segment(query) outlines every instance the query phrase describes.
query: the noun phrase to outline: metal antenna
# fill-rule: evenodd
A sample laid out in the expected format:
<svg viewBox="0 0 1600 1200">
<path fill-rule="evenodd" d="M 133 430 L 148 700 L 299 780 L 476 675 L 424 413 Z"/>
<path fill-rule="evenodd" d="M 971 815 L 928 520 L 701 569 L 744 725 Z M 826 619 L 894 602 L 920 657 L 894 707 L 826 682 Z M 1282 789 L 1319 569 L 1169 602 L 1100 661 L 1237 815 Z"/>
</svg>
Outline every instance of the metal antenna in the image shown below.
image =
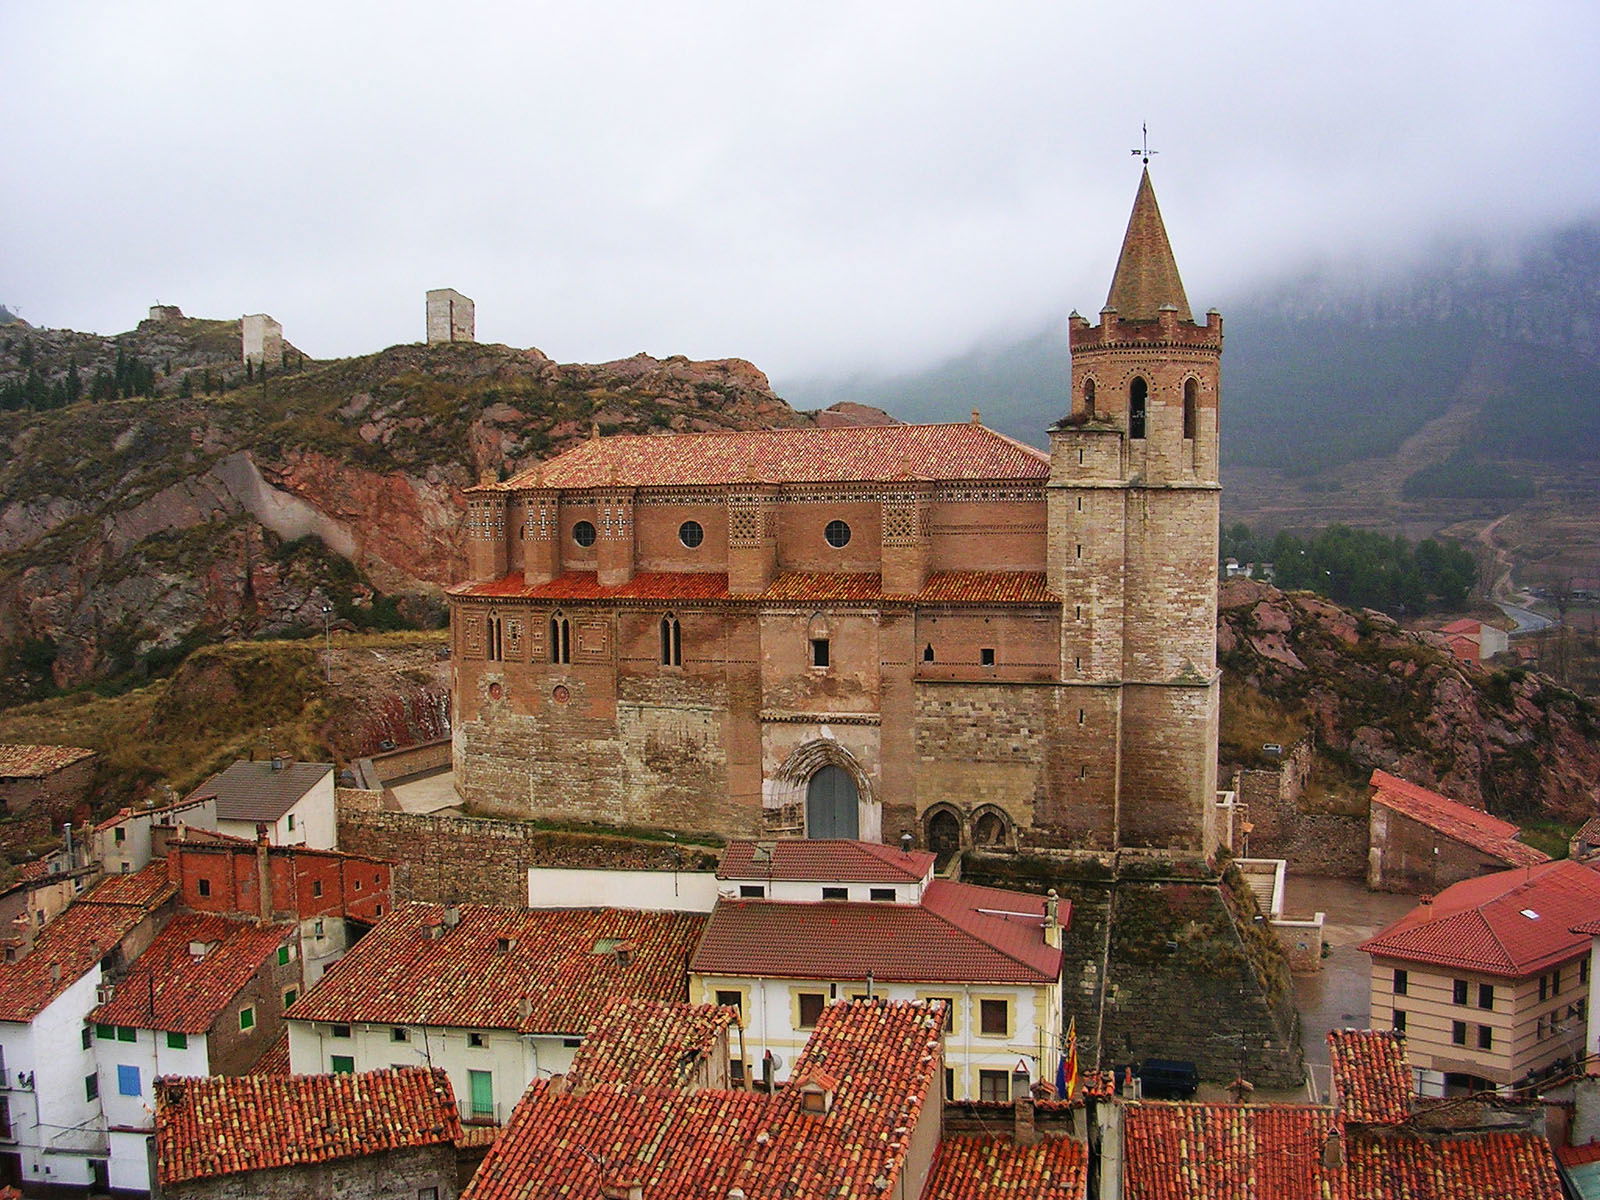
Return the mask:
<svg viewBox="0 0 1600 1200">
<path fill-rule="evenodd" d="M 1142 148 L 1131 149 L 1130 154 L 1141 157 L 1144 165 L 1148 165 L 1152 155 L 1160 152 L 1152 150 L 1148 147 L 1148 128 L 1147 123 L 1141 122 L 1142 136 Z"/>
</svg>

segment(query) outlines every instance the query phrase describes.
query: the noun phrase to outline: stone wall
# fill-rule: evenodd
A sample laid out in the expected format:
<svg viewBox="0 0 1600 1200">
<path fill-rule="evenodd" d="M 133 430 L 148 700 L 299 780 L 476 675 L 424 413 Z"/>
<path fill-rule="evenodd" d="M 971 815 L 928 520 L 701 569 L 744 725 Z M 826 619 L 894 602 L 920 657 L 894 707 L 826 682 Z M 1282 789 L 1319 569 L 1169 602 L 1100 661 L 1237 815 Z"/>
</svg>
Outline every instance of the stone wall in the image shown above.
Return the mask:
<svg viewBox="0 0 1600 1200">
<path fill-rule="evenodd" d="M 1367 884 L 1370 890 L 1416 894 L 1435 893 L 1457 882 L 1505 869 L 1514 865 L 1450 837 L 1437 830 L 1378 803 L 1370 804 L 1369 843 L 1367 849 Z"/>
<path fill-rule="evenodd" d="M 1252 826 L 1247 849 L 1252 857 L 1285 858 L 1297 873 L 1361 879 L 1367 872 L 1367 816 L 1307 810 L 1306 789 L 1315 759 L 1315 743 L 1308 737 L 1287 748 L 1279 764 L 1266 768 L 1241 768 L 1234 777 L 1234 788 Z"/>
<path fill-rule="evenodd" d="M 709 870 L 715 867 L 718 851 L 706 846 L 544 830 L 520 822 L 477 818 L 356 810 L 341 806 L 339 812 L 339 845 L 348 850 L 395 861 L 394 896 L 401 900 L 476 902 L 523 906 L 527 904 L 529 867 Z"/>
<path fill-rule="evenodd" d="M 420 1196 L 423 1189 L 437 1189 L 438 1200 L 456 1200 L 459 1194 L 456 1151 L 451 1143 L 393 1150 L 304 1166 L 241 1172 L 163 1187 L 163 1194 L 175 1200 L 298 1200 L 309 1196 L 338 1197 L 342 1200 L 390 1200 L 393 1196 Z"/>
<path fill-rule="evenodd" d="M 283 351 L 282 325 L 268 314 L 251 314 L 243 317 L 241 323 L 241 361 L 276 369 L 281 364 Z"/>
<path fill-rule="evenodd" d="M 52 815 L 66 811 L 84 800 L 93 779 L 97 757 L 90 755 L 44 776 L 7 778 L 0 782 L 0 799 L 6 812 L 14 814 L 36 809 L 45 811 Z"/>
</svg>

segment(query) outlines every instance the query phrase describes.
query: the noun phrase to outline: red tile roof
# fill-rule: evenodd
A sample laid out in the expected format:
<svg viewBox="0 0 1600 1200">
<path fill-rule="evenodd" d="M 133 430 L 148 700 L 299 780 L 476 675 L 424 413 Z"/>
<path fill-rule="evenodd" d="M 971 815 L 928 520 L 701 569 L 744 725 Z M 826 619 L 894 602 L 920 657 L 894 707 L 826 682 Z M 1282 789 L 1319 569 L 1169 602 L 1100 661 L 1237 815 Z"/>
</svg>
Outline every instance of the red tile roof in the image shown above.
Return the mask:
<svg viewBox="0 0 1600 1200">
<path fill-rule="evenodd" d="M 1500 859 L 1511 866 L 1524 866 L 1550 861 L 1548 854 L 1515 840 L 1521 832 L 1516 825 L 1379 770 L 1375 770 L 1371 776 L 1372 801 L 1432 828 L 1447 836 Z"/>
<path fill-rule="evenodd" d="M 922 903 L 826 901 L 719 900 L 690 963 L 691 970 L 702 975 L 835 980 L 872 978 L 887 982 L 1040 984 L 1060 978 L 1061 951 L 1046 944 L 1043 937 L 1044 899 L 1026 894 L 935 880 L 925 890 Z M 1061 921 L 1067 923 L 1067 907 L 1062 905 Z"/>
<path fill-rule="evenodd" d="M 1412 1092 L 1412 1075 L 1406 1058 L 1403 1039 L 1394 1033 L 1365 1030 L 1333 1030 L 1327 1035 L 1336 1100 L 1340 1115 L 1345 1121 L 1361 1124 L 1399 1124 L 1409 1117 Z"/>
<path fill-rule="evenodd" d="M 39 932 L 32 949 L 20 961 L 0 963 L 0 1020 L 29 1022 L 83 975 L 98 970 L 100 961 L 149 914 L 142 907 L 122 904 L 85 904 L 80 901 L 71 905 Z"/>
<path fill-rule="evenodd" d="M 97 824 L 93 829 L 97 832 L 104 831 L 135 817 L 155 816 L 198 807 L 210 800 L 211 796 L 202 796 L 197 798 L 191 797 L 177 800 L 164 805 L 147 807 L 125 807 L 120 809 L 113 815 Z"/>
<path fill-rule="evenodd" d="M 1579 1146 L 1569 1146 L 1558 1148 L 1556 1154 L 1559 1161 L 1565 1167 L 1576 1167 L 1600 1161 L 1600 1140 Z"/>
<path fill-rule="evenodd" d="M 246 1073 L 253 1075 L 271 1075 L 286 1076 L 292 1074 L 290 1057 L 288 1033 L 285 1028 L 273 1041 Z"/>
<path fill-rule="evenodd" d="M 927 877 L 937 859 L 933 853 L 922 851 L 904 852 L 897 847 L 877 843 L 849 840 L 809 839 L 782 839 L 768 842 L 732 841 L 726 847 L 717 871 L 717 878 L 804 882 L 914 883 Z"/>
<path fill-rule="evenodd" d="M 688 1000 L 684 963 L 707 919 L 701 914 L 597 910 L 527 910 L 485 905 L 462 905 L 457 927 L 442 927 L 443 905 L 410 903 L 397 906 L 305 995 L 287 1014 L 297 1020 L 426 1025 L 582 1035 L 611 1003 L 620 999 Z M 624 941 L 633 944 L 626 966 L 604 948 Z"/>
<path fill-rule="evenodd" d="M 128 905 L 148 909 L 158 908 L 176 894 L 176 888 L 168 876 L 166 862 L 157 859 L 135 873 L 107 875 L 96 885 L 77 899 L 76 904 Z"/>
<path fill-rule="evenodd" d="M 94 754 L 93 749 L 65 746 L 18 744 L 0 744 L 0 778 L 37 778 L 49 775 Z"/>
<path fill-rule="evenodd" d="M 794 1066 L 794 1078 L 825 1072 L 838 1080 L 830 1108 L 823 1114 L 802 1109 L 800 1089 L 792 1081 L 771 1094 L 705 1089 L 688 1094 L 667 1090 L 598 1087 L 573 1095 L 540 1080 L 531 1085 L 463 1196 L 463 1200 L 524 1200 L 535 1196 L 598 1196 L 604 1170 L 634 1177 L 647 1197 L 724 1197 L 737 1187 L 751 1200 L 816 1197 L 876 1199 L 897 1195 L 918 1120 L 939 1121 L 940 1113 L 923 1111 L 942 1063 L 942 1022 L 931 1008 L 914 1002 L 875 1002 L 829 1005 Z"/>
<path fill-rule="evenodd" d="M 462 1131 L 448 1076 L 442 1069 L 413 1067 L 354 1074 L 303 1076 L 256 1075 L 189 1079 L 168 1077 L 156 1083 L 156 1128 L 158 1180 L 164 1186 L 248 1171 L 303 1166 L 399 1149 L 452 1143 Z"/>
<path fill-rule="evenodd" d="M 814 572 L 779 572 L 762 594 L 737 598 L 760 603 L 830 602 L 835 603 L 1009 604 L 1042 605 L 1060 603 L 1060 598 L 1048 589 L 1044 572 L 960 571 L 932 572 L 919 593 L 893 594 L 883 591 L 881 575 L 874 573 Z M 528 585 L 519 571 L 497 580 L 459 584 L 448 589 L 451 596 L 515 599 L 549 603 L 568 602 L 704 602 L 731 600 L 726 573 L 694 572 L 653 572 L 636 574 L 628 583 L 601 587 L 596 572 L 573 571 L 545 583 Z"/>
<path fill-rule="evenodd" d="M 1432 902 L 1419 905 L 1359 947 L 1375 957 L 1423 962 L 1511 978 L 1527 977 L 1588 951 L 1591 940 L 1573 927 L 1591 918 L 1600 904 L 1600 871 L 1569 859 L 1467 879 L 1443 891 Z"/>
<path fill-rule="evenodd" d="M 1348 1139 L 1345 1149 L 1348 1196 L 1366 1200 L 1562 1200 L 1563 1192 L 1555 1159 L 1546 1138 L 1532 1133 L 1497 1132 L 1430 1136 L 1369 1128 Z"/>
<path fill-rule="evenodd" d="M 1045 453 L 974 423 L 926 425 L 856 426 L 652 435 L 623 435 L 591 439 L 497 486 L 504 491 L 528 487 L 587 488 L 609 484 L 630 487 L 716 486 L 744 482 L 785 483 L 890 482 L 908 478 L 943 480 L 1042 480 L 1048 475 L 1049 459 Z"/>
<path fill-rule="evenodd" d="M 1087 1191 L 1087 1152 L 1083 1143 L 1063 1137 L 1024 1146 L 992 1136 L 946 1136 L 939 1144 L 935 1165 L 922 1192 L 920 1200 L 1024 1200 L 1047 1195 L 1065 1200 L 1082 1200 Z"/>
<path fill-rule="evenodd" d="M 135 961 L 117 985 L 112 999 L 93 1010 L 89 1019 L 98 1023 L 189 1034 L 205 1034 L 256 974 L 275 955 L 280 945 L 294 942 L 294 925 L 262 925 L 217 915 L 184 913 L 174 917 L 150 946 Z M 191 954 L 191 946 L 208 946 L 200 958 Z"/>
<path fill-rule="evenodd" d="M 1340 1200 L 1342 1171 L 1322 1165 L 1323 1139 L 1336 1122 L 1328 1108 L 1306 1106 L 1179 1103 L 1132 1103 L 1125 1106 L 1124 1197 L 1133 1200 Z"/>
<path fill-rule="evenodd" d="M 712 1055 L 728 1029 L 739 1021 L 737 1010 L 723 1006 L 644 1000 L 614 1003 L 595 1021 L 569 1067 L 568 1078 L 585 1086 L 608 1084 L 634 1088 L 681 1087 L 704 1060 Z"/>
</svg>

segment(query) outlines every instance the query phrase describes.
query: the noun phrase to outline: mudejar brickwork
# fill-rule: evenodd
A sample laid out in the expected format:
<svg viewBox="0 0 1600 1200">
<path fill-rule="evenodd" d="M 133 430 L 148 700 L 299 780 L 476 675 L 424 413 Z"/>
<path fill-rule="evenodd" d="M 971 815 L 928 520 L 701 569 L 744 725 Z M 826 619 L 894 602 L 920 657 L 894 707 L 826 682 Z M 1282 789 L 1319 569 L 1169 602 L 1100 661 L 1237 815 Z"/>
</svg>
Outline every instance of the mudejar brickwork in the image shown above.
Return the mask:
<svg viewBox="0 0 1600 1200">
<path fill-rule="evenodd" d="M 1193 321 L 1147 175 L 1142 178 L 1106 308 L 1096 326 L 1073 314 L 1071 411 L 1050 430 L 1048 454 L 971 423 L 595 438 L 511 479 L 468 492 L 468 579 L 451 589 L 457 784 L 481 811 L 738 835 L 801 835 L 896 840 L 905 832 L 934 849 L 974 844 L 1210 851 L 1219 700 L 1215 655 L 1220 315 Z"/>
</svg>

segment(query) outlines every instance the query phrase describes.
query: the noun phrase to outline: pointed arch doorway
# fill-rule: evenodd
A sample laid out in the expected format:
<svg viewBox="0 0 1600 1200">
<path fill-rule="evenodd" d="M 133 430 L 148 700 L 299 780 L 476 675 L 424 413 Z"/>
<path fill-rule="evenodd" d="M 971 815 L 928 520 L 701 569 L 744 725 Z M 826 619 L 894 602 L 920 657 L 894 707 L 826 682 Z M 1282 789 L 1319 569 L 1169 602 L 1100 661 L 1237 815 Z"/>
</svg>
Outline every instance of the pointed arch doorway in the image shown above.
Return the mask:
<svg viewBox="0 0 1600 1200">
<path fill-rule="evenodd" d="M 842 766 L 830 764 L 822 767 L 811 776 L 807 784 L 806 813 L 806 837 L 819 839 L 857 839 L 859 835 L 859 796 L 855 780 Z"/>
</svg>

